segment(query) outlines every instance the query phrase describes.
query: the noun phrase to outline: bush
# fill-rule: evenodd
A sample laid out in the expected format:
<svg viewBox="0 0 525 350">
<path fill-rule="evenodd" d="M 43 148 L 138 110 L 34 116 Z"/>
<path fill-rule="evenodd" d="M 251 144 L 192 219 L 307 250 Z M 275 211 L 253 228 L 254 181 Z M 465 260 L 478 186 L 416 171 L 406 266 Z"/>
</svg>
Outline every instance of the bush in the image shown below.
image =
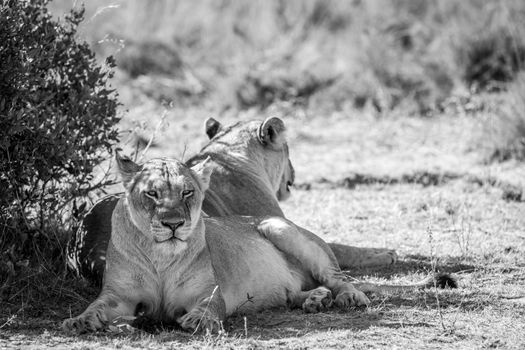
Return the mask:
<svg viewBox="0 0 525 350">
<path fill-rule="evenodd" d="M 59 248 L 63 239 L 57 230 L 65 231 L 71 222 L 67 213 L 72 207 L 75 200 L 108 183 L 108 178 L 94 182 L 93 171 L 108 155 L 118 136 L 115 126 L 119 119 L 115 114 L 118 104 L 114 90 L 108 87 L 108 81 L 112 76 L 113 61 L 109 57 L 105 67 L 99 65 L 87 44 L 76 40 L 77 27 L 83 19 L 83 10 L 73 10 L 59 23 L 47 10 L 48 0 L 3 0 L 0 9 L 0 121 L 0 276 L 2 267 L 12 270 L 13 264 L 23 259 L 31 260 L 36 256 L 61 256 Z"/>
<path fill-rule="evenodd" d="M 126 44 L 119 53 L 117 57 L 119 68 L 127 72 L 133 78 L 143 75 L 167 75 L 169 76 L 182 74 L 183 64 L 182 60 L 178 53 L 167 45 L 160 42 L 139 42 L 135 43 L 131 41 L 126 41 Z"/>
<path fill-rule="evenodd" d="M 235 91 L 239 107 L 243 109 L 254 107 L 258 107 L 264 109 L 268 107 L 272 104 L 279 101 L 290 101 L 296 105 L 307 105 L 311 96 L 317 92 L 331 85 L 336 80 L 329 77 L 321 78 L 307 72 L 283 65 L 279 68 L 273 67 L 267 70 L 255 70 L 246 74 L 243 78 L 242 82 L 237 86 Z"/>
<path fill-rule="evenodd" d="M 469 86 L 484 90 L 498 89 L 501 84 L 512 81 L 516 76 L 518 71 L 522 69 L 525 62 L 525 42 L 518 36 L 513 34 L 506 28 L 500 28 L 500 29 L 488 31 L 484 35 L 468 40 L 459 51 L 459 55 L 460 59 L 463 63 L 463 77 L 465 81 Z"/>
</svg>

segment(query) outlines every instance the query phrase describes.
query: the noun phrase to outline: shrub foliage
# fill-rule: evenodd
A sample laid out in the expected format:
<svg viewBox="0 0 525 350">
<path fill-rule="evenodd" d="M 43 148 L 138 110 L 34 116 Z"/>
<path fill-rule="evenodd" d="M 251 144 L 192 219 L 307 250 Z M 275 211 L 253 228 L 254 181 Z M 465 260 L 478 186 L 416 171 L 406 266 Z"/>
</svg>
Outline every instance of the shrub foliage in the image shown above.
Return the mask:
<svg viewBox="0 0 525 350">
<path fill-rule="evenodd" d="M 473 86 L 480 89 L 489 89 L 497 87 L 497 83 L 504 83 L 513 81 L 525 63 L 525 44 L 521 37 L 514 35 L 507 29 L 491 30 L 482 36 L 468 40 L 465 46 L 460 52 L 464 57 L 465 62 L 464 67 L 463 78 L 469 86 Z"/>
<path fill-rule="evenodd" d="M 40 242 L 57 243 L 60 239 L 55 230 L 49 235 L 50 227 L 67 227 L 66 211 L 76 198 L 83 197 L 88 191 L 105 186 L 109 180 L 94 181 L 93 171 L 107 156 L 118 137 L 116 126 L 118 119 L 116 112 L 118 104 L 115 91 L 109 86 L 108 81 L 112 76 L 113 60 L 109 58 L 104 67 L 98 64 L 93 53 L 85 42 L 79 42 L 76 37 L 77 27 L 83 19 L 83 9 L 73 10 L 59 22 L 47 10 L 48 0 L 0 0 L 0 125 L 0 251 L 5 259 L 5 253 L 8 249 L 11 256 L 31 258 L 35 254 L 34 247 L 50 246 Z"/>
</svg>

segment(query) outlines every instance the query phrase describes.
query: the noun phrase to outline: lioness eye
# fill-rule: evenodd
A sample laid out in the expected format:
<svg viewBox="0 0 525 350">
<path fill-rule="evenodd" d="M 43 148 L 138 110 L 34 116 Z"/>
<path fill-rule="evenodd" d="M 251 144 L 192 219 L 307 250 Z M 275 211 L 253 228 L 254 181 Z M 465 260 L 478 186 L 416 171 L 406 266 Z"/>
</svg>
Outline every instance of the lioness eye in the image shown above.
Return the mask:
<svg viewBox="0 0 525 350">
<path fill-rule="evenodd" d="M 185 198 L 191 197 L 193 195 L 194 191 L 195 190 L 186 190 L 182 191 L 182 196 Z"/>
<path fill-rule="evenodd" d="M 156 191 L 152 190 L 149 191 L 147 191 L 146 194 L 149 198 L 150 197 L 156 199 L 158 198 L 158 193 Z"/>
</svg>

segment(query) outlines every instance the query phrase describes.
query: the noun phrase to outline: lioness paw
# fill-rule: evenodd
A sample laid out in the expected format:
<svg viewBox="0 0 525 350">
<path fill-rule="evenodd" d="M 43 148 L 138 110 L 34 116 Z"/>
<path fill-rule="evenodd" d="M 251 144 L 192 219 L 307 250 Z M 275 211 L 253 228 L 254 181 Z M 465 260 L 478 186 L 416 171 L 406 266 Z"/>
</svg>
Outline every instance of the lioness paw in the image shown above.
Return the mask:
<svg viewBox="0 0 525 350">
<path fill-rule="evenodd" d="M 370 304 L 370 300 L 368 298 L 363 292 L 356 290 L 348 290 L 340 292 L 335 299 L 335 303 L 338 307 L 342 308 L 346 308 L 352 306 L 367 306 Z"/>
<path fill-rule="evenodd" d="M 386 249 L 382 248 L 377 248 L 379 249 L 374 249 L 374 253 L 369 256 L 368 259 L 363 260 L 363 266 L 386 266 L 394 264 L 398 261 L 398 256 L 395 250 Z"/>
<path fill-rule="evenodd" d="M 398 260 L 398 256 L 396 251 L 394 250 L 390 250 L 385 253 L 388 257 L 390 261 L 389 265 L 390 264 L 395 264 Z"/>
<path fill-rule="evenodd" d="M 62 330 L 68 332 L 73 332 L 79 334 L 89 332 L 93 332 L 104 329 L 107 324 L 107 320 L 103 313 L 93 312 L 94 313 L 83 314 L 79 316 L 72 318 L 64 320 L 62 324 Z"/>
<path fill-rule="evenodd" d="M 184 315 L 177 319 L 177 321 L 183 329 L 188 330 L 199 331 L 203 331 L 213 333 L 217 332 L 221 330 L 221 324 L 219 318 L 215 316 L 208 310 L 202 310 L 199 308 L 195 308 L 188 313 Z"/>
<path fill-rule="evenodd" d="M 302 306 L 303 310 L 307 313 L 316 313 L 328 309 L 332 304 L 332 294 L 330 290 L 325 287 L 321 286 L 311 291 L 308 297 L 305 301 Z"/>
</svg>

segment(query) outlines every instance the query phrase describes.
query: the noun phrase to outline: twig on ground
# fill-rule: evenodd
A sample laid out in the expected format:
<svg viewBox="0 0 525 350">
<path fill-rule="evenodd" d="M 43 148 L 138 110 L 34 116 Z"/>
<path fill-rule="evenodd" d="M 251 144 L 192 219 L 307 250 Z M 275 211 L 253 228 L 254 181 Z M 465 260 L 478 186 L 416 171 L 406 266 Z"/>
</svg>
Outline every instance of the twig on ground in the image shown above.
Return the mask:
<svg viewBox="0 0 525 350">
<path fill-rule="evenodd" d="M 0 324 L 0 329 L 1 329 L 10 324 L 17 316 L 16 314 L 11 316 L 1 325 Z"/>
<path fill-rule="evenodd" d="M 162 115 L 161 116 L 159 121 L 156 127 L 147 144 L 143 150 L 140 157 L 139 157 L 138 161 L 141 161 L 151 146 L 155 137 L 158 133 L 165 120 L 168 113 L 168 109 L 165 109 Z"/>
<path fill-rule="evenodd" d="M 431 266 L 433 275 L 434 289 L 434 293 L 437 304 L 438 313 L 443 331 L 448 331 L 445 325 L 441 308 L 440 301 L 437 289 L 437 259 L 435 255 L 435 247 L 433 237 L 433 233 L 429 223 L 427 227 L 427 231 L 429 242 L 430 248 L 431 262 Z"/>
<path fill-rule="evenodd" d="M 204 317 L 215 294 L 218 289 L 218 287 L 220 286 L 216 285 L 206 305 L 206 307 L 193 333 L 191 334 L 194 335 L 199 329 L 201 324 Z M 222 327 L 222 324 L 221 325 Z"/>
<path fill-rule="evenodd" d="M 184 162 L 185 154 L 186 156 L 187 147 L 187 143 L 184 143 L 184 148 L 181 156 L 180 159 L 181 162 Z"/>
</svg>

